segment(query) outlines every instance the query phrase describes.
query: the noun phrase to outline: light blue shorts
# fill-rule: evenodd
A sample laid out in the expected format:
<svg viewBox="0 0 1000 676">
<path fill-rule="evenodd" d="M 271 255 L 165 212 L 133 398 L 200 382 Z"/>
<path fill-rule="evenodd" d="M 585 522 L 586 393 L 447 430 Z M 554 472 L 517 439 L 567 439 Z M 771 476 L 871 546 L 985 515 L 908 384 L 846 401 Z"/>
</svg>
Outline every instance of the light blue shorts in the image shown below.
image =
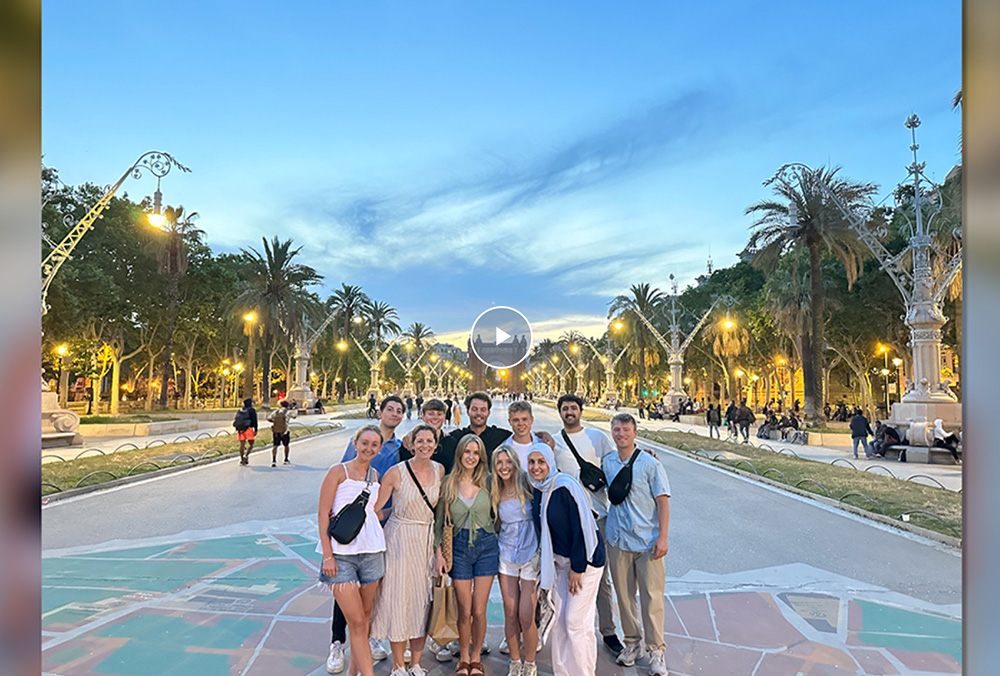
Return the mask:
<svg viewBox="0 0 1000 676">
<path fill-rule="evenodd" d="M 350 555 L 334 555 L 338 570 L 335 576 L 331 577 L 320 571 L 319 580 L 322 584 L 330 585 L 353 582 L 357 582 L 361 585 L 367 585 L 378 581 L 385 575 L 384 552 L 375 552 Z"/>
</svg>

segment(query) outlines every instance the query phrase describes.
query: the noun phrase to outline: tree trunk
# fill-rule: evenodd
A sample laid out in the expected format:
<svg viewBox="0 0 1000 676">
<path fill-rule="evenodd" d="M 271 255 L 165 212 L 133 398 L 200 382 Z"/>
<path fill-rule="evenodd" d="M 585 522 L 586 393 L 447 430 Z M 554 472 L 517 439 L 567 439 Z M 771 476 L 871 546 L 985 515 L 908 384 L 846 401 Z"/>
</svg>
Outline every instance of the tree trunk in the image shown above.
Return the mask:
<svg viewBox="0 0 1000 676">
<path fill-rule="evenodd" d="M 810 269 L 811 322 L 810 332 L 802 336 L 802 356 L 804 415 L 810 425 L 818 424 L 822 407 L 819 401 L 819 374 L 823 345 L 824 296 L 820 263 L 820 244 L 818 240 L 808 242 Z"/>
</svg>

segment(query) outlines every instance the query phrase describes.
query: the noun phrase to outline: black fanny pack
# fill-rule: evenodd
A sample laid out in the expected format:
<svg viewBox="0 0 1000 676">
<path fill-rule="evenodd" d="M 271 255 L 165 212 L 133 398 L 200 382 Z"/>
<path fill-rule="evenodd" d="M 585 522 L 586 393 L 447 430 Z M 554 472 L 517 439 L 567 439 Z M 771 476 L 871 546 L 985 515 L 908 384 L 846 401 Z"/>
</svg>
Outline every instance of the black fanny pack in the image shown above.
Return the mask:
<svg viewBox="0 0 1000 676">
<path fill-rule="evenodd" d="M 624 502 L 627 498 L 631 489 L 633 477 L 633 466 L 639 454 L 643 452 L 636 447 L 628 464 L 618 472 L 609 486 L 607 491 L 609 502 L 613 505 L 618 505 Z"/>
<path fill-rule="evenodd" d="M 564 440 L 577 461 L 580 469 L 580 482 L 591 491 L 596 492 L 607 486 L 607 481 L 602 469 L 590 462 L 583 459 L 578 452 L 564 429 L 561 433 Z"/>
<path fill-rule="evenodd" d="M 330 537 L 343 545 L 349 544 L 357 538 L 366 520 L 366 509 L 370 494 L 369 488 L 371 484 L 369 479 L 368 484 L 352 502 L 345 506 L 335 515 L 331 518 L 327 532 Z"/>
</svg>

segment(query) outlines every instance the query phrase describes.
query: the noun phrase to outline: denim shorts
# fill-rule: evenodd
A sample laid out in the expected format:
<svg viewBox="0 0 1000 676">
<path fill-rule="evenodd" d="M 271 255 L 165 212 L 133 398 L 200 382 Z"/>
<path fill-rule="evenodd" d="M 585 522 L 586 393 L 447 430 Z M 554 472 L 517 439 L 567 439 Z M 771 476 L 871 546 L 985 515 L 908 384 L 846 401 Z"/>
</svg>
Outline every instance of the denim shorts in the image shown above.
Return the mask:
<svg viewBox="0 0 1000 676">
<path fill-rule="evenodd" d="M 462 529 L 454 534 L 453 543 L 453 563 L 450 573 L 451 579 L 462 580 L 470 580 L 476 577 L 497 575 L 499 568 L 499 548 L 497 536 L 494 532 L 481 529 L 477 529 L 475 542 L 469 546 L 469 529 Z"/>
<path fill-rule="evenodd" d="M 361 585 L 367 585 L 381 579 L 384 575 L 385 570 L 384 557 L 384 552 L 375 552 L 350 555 L 334 554 L 338 570 L 335 576 L 331 577 L 326 575 L 320 569 L 319 581 L 324 584 L 329 585 L 342 583 L 357 582 Z"/>
</svg>

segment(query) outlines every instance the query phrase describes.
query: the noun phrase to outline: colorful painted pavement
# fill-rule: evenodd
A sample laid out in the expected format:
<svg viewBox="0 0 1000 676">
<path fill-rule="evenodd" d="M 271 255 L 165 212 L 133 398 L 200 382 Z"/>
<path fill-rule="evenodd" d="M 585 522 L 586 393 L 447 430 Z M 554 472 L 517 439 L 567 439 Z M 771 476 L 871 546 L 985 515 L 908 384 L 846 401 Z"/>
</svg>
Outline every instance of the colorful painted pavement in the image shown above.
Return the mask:
<svg viewBox="0 0 1000 676">
<path fill-rule="evenodd" d="M 272 522 L 251 522 L 214 531 L 191 532 L 140 542 L 110 542 L 101 546 L 49 552 L 43 557 L 43 667 L 45 674 L 71 675 L 108 674 L 125 676 L 196 675 L 322 675 L 330 637 L 330 594 L 314 584 L 318 558 L 313 523 L 307 517 Z M 940 607 L 800 564 L 725 575 L 711 575 L 694 571 L 668 583 L 666 613 L 667 664 L 671 674 L 721 676 L 801 676 L 961 674 L 961 627 L 959 606 Z M 488 612 L 488 642 L 495 648 L 502 635 L 502 609 L 495 585 Z M 644 660 L 634 668 L 619 668 L 602 649 L 599 659 L 598 674 L 646 673 Z M 428 654 L 422 664 L 431 676 L 453 673 L 454 663 L 439 664 Z M 506 658 L 495 651 L 485 662 L 489 674 L 506 674 Z M 547 648 L 539 656 L 540 674 L 551 674 Z M 391 665 L 386 661 L 377 664 L 376 674 L 388 674 Z"/>
</svg>

